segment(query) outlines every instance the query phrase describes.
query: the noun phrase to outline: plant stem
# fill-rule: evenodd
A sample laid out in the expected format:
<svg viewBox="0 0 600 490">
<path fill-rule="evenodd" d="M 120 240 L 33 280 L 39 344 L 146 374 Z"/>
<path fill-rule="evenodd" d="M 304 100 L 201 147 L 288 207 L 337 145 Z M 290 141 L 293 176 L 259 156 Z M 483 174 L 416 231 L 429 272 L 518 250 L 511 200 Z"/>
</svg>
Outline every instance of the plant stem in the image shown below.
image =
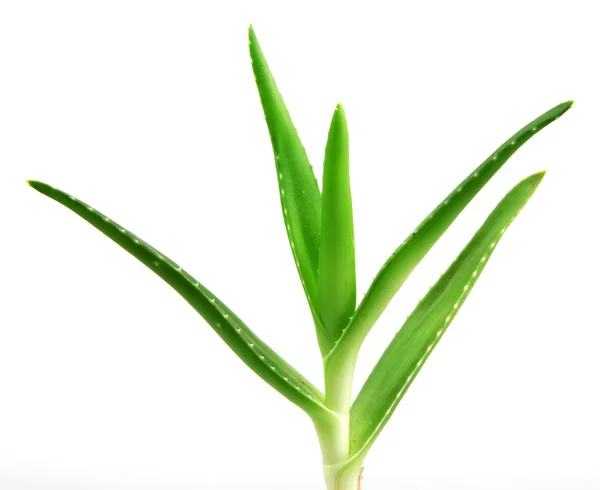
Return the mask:
<svg viewBox="0 0 600 490">
<path fill-rule="evenodd" d="M 360 484 L 359 479 L 361 474 L 362 464 L 362 459 L 348 461 L 335 465 L 324 465 L 324 473 L 327 490 L 360 490 Z"/>
<path fill-rule="evenodd" d="M 352 388 L 356 359 L 355 355 L 344 356 L 344 357 L 335 363 L 329 362 L 324 362 L 325 382 L 325 404 L 332 410 L 339 413 L 349 413 L 352 400 Z"/>
<path fill-rule="evenodd" d="M 356 359 L 356 355 L 349 355 L 335 363 L 324 363 L 325 381 L 325 404 L 331 412 L 321 420 L 314 420 L 315 426 L 320 442 L 323 459 L 323 467 L 327 490 L 358 490 L 358 479 L 362 461 L 350 459 L 350 427 L 349 414 L 352 398 L 352 384 Z"/>
<path fill-rule="evenodd" d="M 341 414 L 331 413 L 326 418 L 313 420 L 319 439 L 324 465 L 335 465 L 344 462 L 348 459 L 349 451 L 349 414 Z"/>
</svg>

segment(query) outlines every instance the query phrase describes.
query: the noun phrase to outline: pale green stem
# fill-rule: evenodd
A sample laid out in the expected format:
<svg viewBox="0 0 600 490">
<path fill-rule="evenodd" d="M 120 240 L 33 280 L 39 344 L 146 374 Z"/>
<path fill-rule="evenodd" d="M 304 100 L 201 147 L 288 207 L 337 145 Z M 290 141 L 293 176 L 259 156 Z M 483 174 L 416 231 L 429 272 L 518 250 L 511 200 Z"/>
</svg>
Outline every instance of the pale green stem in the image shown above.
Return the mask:
<svg viewBox="0 0 600 490">
<path fill-rule="evenodd" d="M 362 459 L 354 461 L 342 463 L 335 465 L 324 465 L 324 472 L 327 490 L 357 490 L 359 483 L 359 477 L 362 463 Z"/>
<path fill-rule="evenodd" d="M 324 365 L 325 379 L 325 404 L 332 410 L 339 413 L 348 413 L 352 402 L 352 387 L 356 361 L 356 355 L 351 351 L 349 355 L 345 355 L 341 359 L 337 359 L 333 362 L 325 361 Z"/>
<path fill-rule="evenodd" d="M 349 415 L 334 414 L 330 414 L 330 416 L 321 421 L 314 420 L 321 447 L 323 458 L 323 469 L 327 490 L 357 490 L 358 486 L 358 479 L 362 462 L 363 456 L 359 459 L 349 460 Z"/>
<path fill-rule="evenodd" d="M 314 420 L 314 424 L 319 438 L 324 465 L 333 465 L 344 462 L 348 459 L 349 451 L 349 414 L 334 414 L 332 413 L 323 420 Z"/>
<path fill-rule="evenodd" d="M 325 378 L 325 404 L 332 412 L 322 420 L 314 420 L 322 451 L 324 476 L 326 481 L 327 490 L 356 490 L 358 486 L 358 478 L 362 462 L 357 460 L 350 460 L 350 433 L 349 414 L 352 398 L 352 386 L 356 357 L 354 353 L 349 356 L 344 356 L 342 360 L 338 359 L 335 364 L 324 362 Z"/>
</svg>

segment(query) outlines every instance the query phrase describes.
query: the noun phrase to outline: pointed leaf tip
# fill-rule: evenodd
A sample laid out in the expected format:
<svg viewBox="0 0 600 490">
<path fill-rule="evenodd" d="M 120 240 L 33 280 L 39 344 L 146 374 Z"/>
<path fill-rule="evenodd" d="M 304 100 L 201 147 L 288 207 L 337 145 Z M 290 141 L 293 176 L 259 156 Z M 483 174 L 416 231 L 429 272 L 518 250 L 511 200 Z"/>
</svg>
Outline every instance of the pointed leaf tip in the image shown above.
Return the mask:
<svg viewBox="0 0 600 490">
<path fill-rule="evenodd" d="M 189 303 L 206 321 L 239 358 L 259 376 L 283 395 L 308 413 L 311 417 L 327 413 L 322 393 L 269 347 L 211 292 L 184 270 L 166 256 L 117 223 L 80 200 L 47 184 L 35 181 L 27 181 L 30 185 L 43 194 L 63 205 L 85 220 L 145 265 L 167 283 Z"/>
<path fill-rule="evenodd" d="M 573 106 L 574 100 L 569 100 L 560 104 L 554 108 L 554 111 L 556 111 L 556 117 L 560 117 L 562 115 L 566 112 Z"/>
<path fill-rule="evenodd" d="M 533 174 L 527 177 L 520 182 L 515 188 L 521 187 L 527 187 L 531 188 L 531 194 L 535 191 L 543 179 L 546 173 L 545 169 L 544 171 L 540 171 Z"/>
<path fill-rule="evenodd" d="M 42 189 L 46 187 L 50 187 L 48 185 L 36 180 L 26 180 L 27 184 L 34 189 L 41 192 Z"/>
<path fill-rule="evenodd" d="M 332 119 L 330 126 L 330 131 L 328 135 L 330 139 L 332 135 L 331 132 L 345 134 L 346 140 L 348 137 L 347 132 L 348 134 L 347 121 L 345 111 L 341 103 L 337 103 Z M 348 144 L 346 141 L 346 145 Z"/>
<path fill-rule="evenodd" d="M 557 105 L 530 122 L 506 141 L 456 187 L 407 238 L 395 251 L 384 265 L 376 277 L 359 306 L 343 336 L 326 356 L 329 363 L 336 363 L 350 347 L 357 352 L 364 339 L 387 305 L 413 270 L 456 218 L 474 197 L 514 153 L 534 135 L 563 115 L 571 106 L 573 101 L 568 101 Z M 536 187 L 544 176 L 543 172 L 531 177 L 530 183 Z"/>
<path fill-rule="evenodd" d="M 321 352 L 331 349 L 331 341 L 320 324 L 319 313 L 317 309 L 317 272 L 319 260 L 319 248 L 321 224 L 321 198 L 319 188 L 305 150 L 259 44 L 252 28 L 249 28 L 249 49 L 255 80 L 269 133 L 275 159 L 275 167 L 280 193 L 280 199 L 284 221 L 294 260 L 302 282 L 316 326 Z"/>
<path fill-rule="evenodd" d="M 512 188 L 498 204 L 457 258 L 418 304 L 394 338 L 372 371 L 352 405 L 350 419 L 351 458 L 365 454 L 378 436 L 411 384 L 472 290 L 482 271 L 503 235 L 534 193 L 546 172 L 539 172 L 524 179 Z"/>
<path fill-rule="evenodd" d="M 355 309 L 356 303 L 356 290 L 354 232 L 349 170 L 349 147 L 347 122 L 342 106 L 338 103 L 332 117 L 326 146 L 323 173 L 322 211 L 320 254 L 318 276 L 319 309 L 324 326 L 334 339 L 339 338 Z"/>
<path fill-rule="evenodd" d="M 536 184 L 537 185 L 542 181 L 546 174 L 546 170 L 542 170 L 542 171 L 537 172 L 526 178 L 525 181 L 529 181 L 530 180 Z"/>
</svg>

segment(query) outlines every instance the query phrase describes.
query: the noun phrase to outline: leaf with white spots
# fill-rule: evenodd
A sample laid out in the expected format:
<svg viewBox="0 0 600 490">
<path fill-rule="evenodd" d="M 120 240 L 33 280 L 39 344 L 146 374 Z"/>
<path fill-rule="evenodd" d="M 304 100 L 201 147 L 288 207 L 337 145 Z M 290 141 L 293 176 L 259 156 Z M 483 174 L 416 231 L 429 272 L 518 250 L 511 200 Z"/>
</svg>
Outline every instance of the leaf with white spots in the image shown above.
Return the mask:
<svg viewBox="0 0 600 490">
<path fill-rule="evenodd" d="M 518 184 L 503 198 L 449 268 L 423 298 L 396 335 L 372 371 L 352 405 L 350 416 L 350 452 L 352 457 L 359 457 L 367 451 L 391 416 L 394 410 L 426 360 L 444 333 L 471 290 L 502 235 L 530 198 L 543 178 L 544 172 L 540 172 L 525 179 Z"/>
<path fill-rule="evenodd" d="M 229 347 L 236 353 L 238 357 L 266 382 L 313 417 L 326 414 L 328 410 L 324 407 L 322 393 L 262 341 L 230 310 L 213 294 L 178 265 L 138 237 L 81 201 L 49 185 L 35 181 L 28 181 L 33 188 L 67 207 L 100 231 L 140 261 L 160 277 L 184 298 L 206 321 Z"/>
<path fill-rule="evenodd" d="M 319 312 L 317 308 L 317 274 L 319 263 L 319 252 L 321 225 L 321 198 L 317 182 L 305 151 L 252 28 L 249 28 L 249 47 L 255 79 L 268 128 L 275 157 L 275 163 L 280 193 L 280 198 L 285 226 L 295 262 L 315 322 L 319 343 L 321 350 L 327 352 L 332 343 L 321 324 Z"/>
<path fill-rule="evenodd" d="M 430 213 L 393 253 L 378 273 L 341 338 L 337 340 L 332 350 L 327 356 L 327 362 L 334 366 L 339 362 L 344 362 L 344 357 L 351 353 L 355 355 L 372 327 L 394 296 L 411 273 L 438 240 L 469 203 L 512 155 L 535 134 L 565 113 L 572 105 L 572 100 L 558 105 L 537 118 L 521 129 L 502 145 L 468 176 Z"/>
</svg>

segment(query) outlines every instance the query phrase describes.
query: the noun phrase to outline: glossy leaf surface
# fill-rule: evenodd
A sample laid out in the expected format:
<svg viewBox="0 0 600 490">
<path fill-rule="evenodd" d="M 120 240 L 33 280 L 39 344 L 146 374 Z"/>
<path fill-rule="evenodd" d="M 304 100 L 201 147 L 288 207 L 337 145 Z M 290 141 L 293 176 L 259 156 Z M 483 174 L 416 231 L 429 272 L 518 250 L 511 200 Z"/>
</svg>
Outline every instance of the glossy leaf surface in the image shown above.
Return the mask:
<svg viewBox="0 0 600 490">
<path fill-rule="evenodd" d="M 573 105 L 571 100 L 553 108 L 531 122 L 515 134 L 502 145 L 456 187 L 420 224 L 395 251 L 380 270 L 359 306 L 355 315 L 344 333 L 327 356 L 329 362 L 335 363 L 338 358 L 348 355 L 355 355 L 367 334 L 409 275 L 467 205 L 513 154 L 535 134 L 565 113 Z"/>
<path fill-rule="evenodd" d="M 372 371 L 352 406 L 350 434 L 351 456 L 366 452 L 384 426 L 433 349 L 439 341 L 472 289 L 502 235 L 528 201 L 543 178 L 544 172 L 533 175 L 519 183 L 503 198 L 450 267 L 423 298 L 396 335 Z"/>
<path fill-rule="evenodd" d="M 62 204 L 77 214 L 140 261 L 165 281 L 187 301 L 206 321 L 221 338 L 237 355 L 240 359 L 265 381 L 291 401 L 311 415 L 318 415 L 325 412 L 322 393 L 256 336 L 247 326 L 212 293 L 167 257 L 135 235 L 85 203 L 49 185 L 36 181 L 28 182 L 36 190 Z"/>
<path fill-rule="evenodd" d="M 354 232 L 349 170 L 349 147 L 347 122 L 342 106 L 338 105 L 334 113 L 331 123 L 325 152 L 322 199 L 322 221 L 319 269 L 318 271 L 319 309 L 324 327 L 330 333 L 332 338 L 338 338 L 354 312 L 356 305 L 356 289 Z"/>
<path fill-rule="evenodd" d="M 249 28 L 249 47 L 255 79 L 269 132 L 274 154 L 284 221 L 293 256 L 316 324 L 321 351 L 328 349 L 331 342 L 321 324 L 319 312 L 316 305 L 318 301 L 317 273 L 319 265 L 319 257 L 321 222 L 321 196 L 312 167 L 264 56 L 253 29 Z"/>
</svg>

